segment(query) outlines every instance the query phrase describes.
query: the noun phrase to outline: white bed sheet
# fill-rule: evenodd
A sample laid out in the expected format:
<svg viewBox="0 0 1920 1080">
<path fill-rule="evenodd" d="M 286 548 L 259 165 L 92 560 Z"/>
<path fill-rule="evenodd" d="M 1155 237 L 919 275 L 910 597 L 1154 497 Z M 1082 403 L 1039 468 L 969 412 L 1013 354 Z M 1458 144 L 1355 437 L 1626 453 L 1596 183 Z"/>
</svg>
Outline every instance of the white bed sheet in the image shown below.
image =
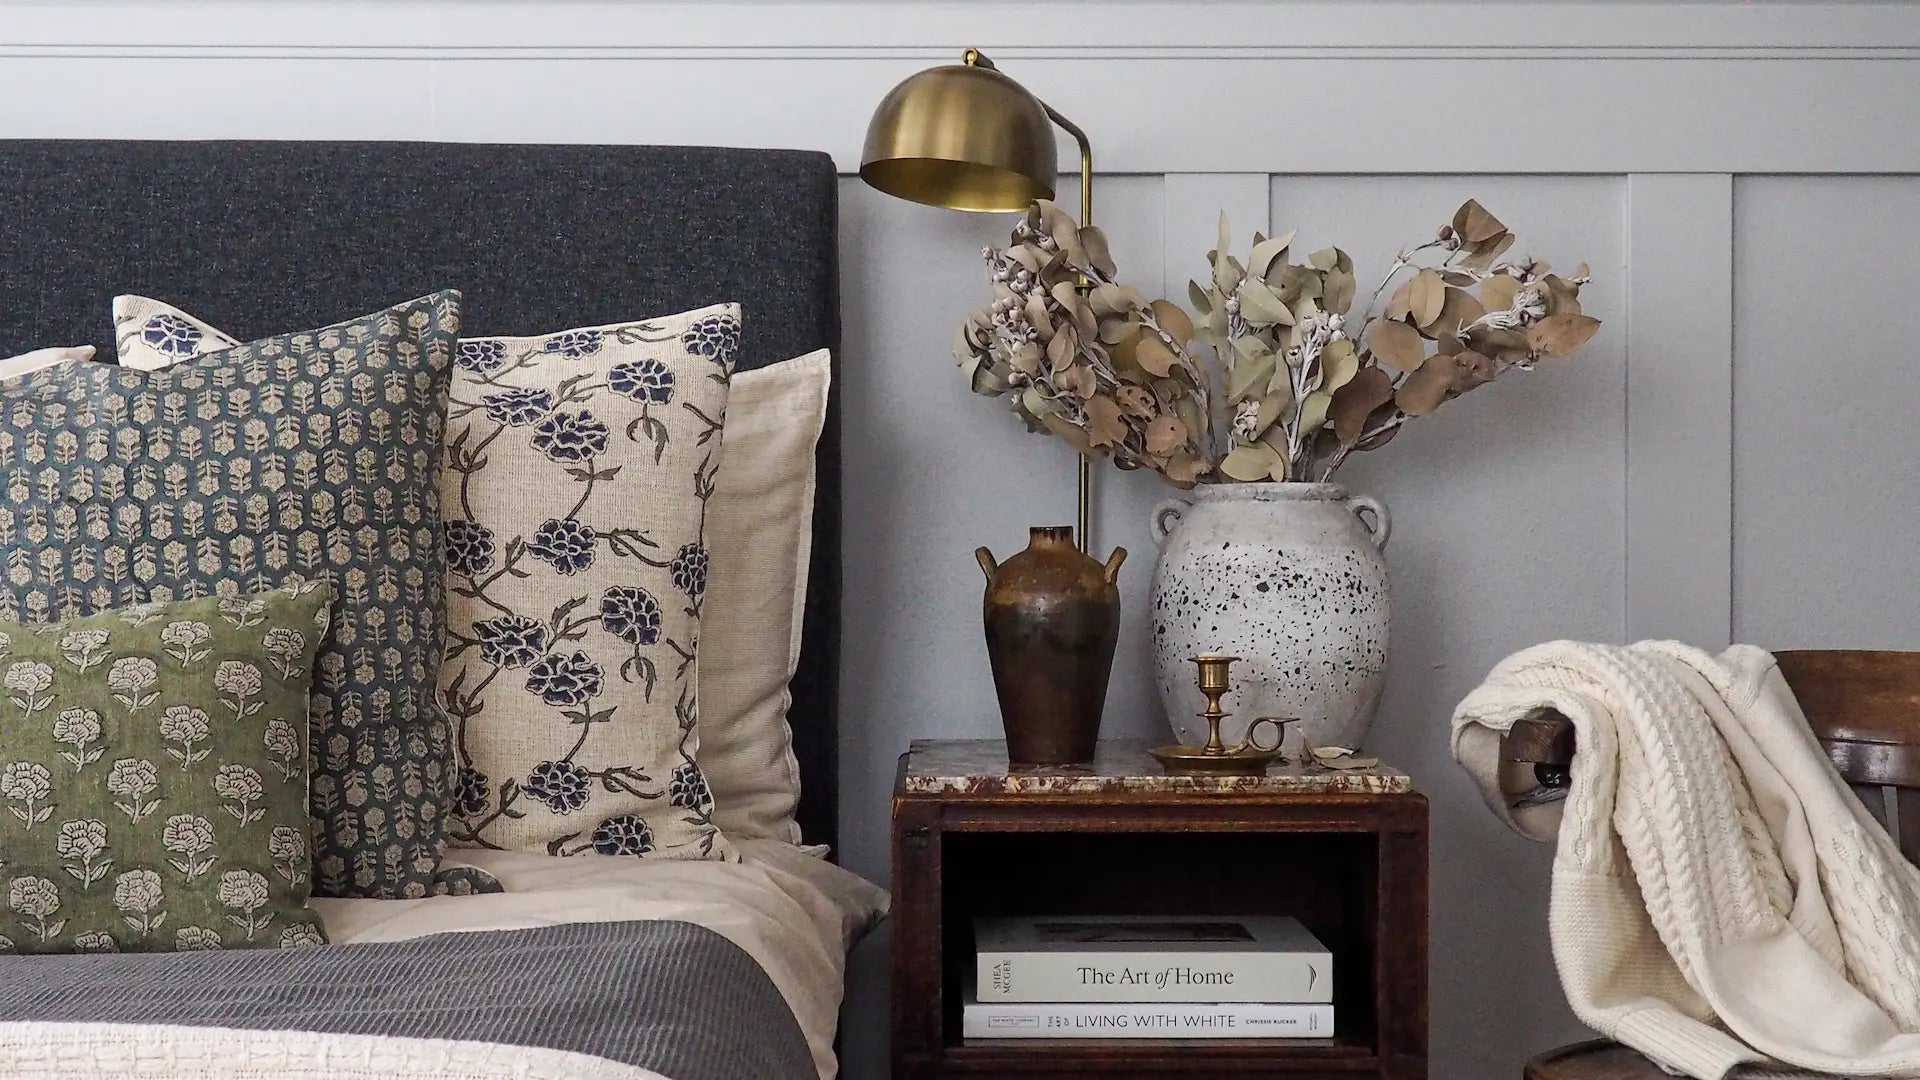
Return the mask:
<svg viewBox="0 0 1920 1080">
<path fill-rule="evenodd" d="M 795 846 L 777 841 L 738 840 L 742 862 L 654 861 L 593 856 L 554 857 L 527 853 L 449 850 L 449 864 L 478 866 L 500 880 L 504 893 L 395 901 L 316 898 L 311 901 L 336 943 L 404 940 L 438 933 L 523 928 L 582 922 L 666 919 L 692 922 L 722 934 L 756 958 L 785 998 L 803 1030 L 823 1080 L 832 1080 L 838 1070 L 833 1044 L 843 992 L 847 951 L 885 914 L 888 898 L 884 890 Z"/>
</svg>

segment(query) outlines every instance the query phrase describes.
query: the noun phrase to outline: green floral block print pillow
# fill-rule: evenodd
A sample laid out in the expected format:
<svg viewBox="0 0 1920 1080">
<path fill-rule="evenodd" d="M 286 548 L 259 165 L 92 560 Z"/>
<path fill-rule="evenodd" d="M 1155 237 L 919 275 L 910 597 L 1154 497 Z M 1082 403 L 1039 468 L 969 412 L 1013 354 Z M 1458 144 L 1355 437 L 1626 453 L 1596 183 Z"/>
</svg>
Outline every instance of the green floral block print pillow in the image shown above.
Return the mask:
<svg viewBox="0 0 1920 1080">
<path fill-rule="evenodd" d="M 306 906 L 311 880 L 307 814 L 307 709 L 316 653 L 328 630 L 330 587 L 316 580 L 246 596 L 139 605 L 53 625 L 0 624 L 0 874 L 6 897 L 0 916 L 0 952 L 54 953 L 288 947 L 325 943 L 321 923 Z"/>
</svg>

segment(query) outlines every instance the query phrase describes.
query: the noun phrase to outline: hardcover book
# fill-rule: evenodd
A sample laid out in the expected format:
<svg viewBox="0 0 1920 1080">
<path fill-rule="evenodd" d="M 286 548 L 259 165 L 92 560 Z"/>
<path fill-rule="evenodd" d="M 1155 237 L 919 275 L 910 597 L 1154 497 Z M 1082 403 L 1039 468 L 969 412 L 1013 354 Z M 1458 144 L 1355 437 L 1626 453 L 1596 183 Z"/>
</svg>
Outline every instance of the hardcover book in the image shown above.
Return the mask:
<svg viewBox="0 0 1920 1080">
<path fill-rule="evenodd" d="M 1332 962 L 1328 950 L 1295 919 L 1281 917 L 1101 917 L 1074 916 L 976 919 L 977 995 L 981 1003 L 1242 1003 L 1320 1004 L 1332 1002 Z"/>
<path fill-rule="evenodd" d="M 1194 1039 L 1279 1038 L 1325 1038 L 1333 1036 L 1333 1004 L 1214 1003 L 1202 1004 L 982 1003 L 970 992 L 963 1005 L 963 1038 L 1102 1039 L 1169 1038 Z"/>
</svg>

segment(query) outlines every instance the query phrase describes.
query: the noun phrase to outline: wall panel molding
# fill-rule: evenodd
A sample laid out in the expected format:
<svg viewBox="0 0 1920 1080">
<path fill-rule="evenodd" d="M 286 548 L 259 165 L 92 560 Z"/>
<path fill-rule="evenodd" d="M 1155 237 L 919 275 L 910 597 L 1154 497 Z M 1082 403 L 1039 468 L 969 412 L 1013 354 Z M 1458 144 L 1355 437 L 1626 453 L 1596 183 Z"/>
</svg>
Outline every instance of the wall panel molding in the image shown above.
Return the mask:
<svg viewBox="0 0 1920 1080">
<path fill-rule="evenodd" d="M 1016 75 L 1095 134 L 1103 170 L 1127 173 L 1920 173 L 1920 113 L 1910 108 L 1920 77 L 1920 9 L 1905 4 L 1443 3 L 858 3 L 650 3 L 573 0 L 344 0 L 293 5 L 275 0 L 104 0 L 87 4 L 0 0 L 0 136 L 177 137 L 313 136 L 300 125 L 314 101 L 345 101 L 324 122 L 387 139 L 680 142 L 825 148 L 852 172 L 870 107 L 891 83 L 972 43 L 996 53 Z"/>
<path fill-rule="evenodd" d="M 1733 472 L 1733 183 L 1728 174 L 1629 176 L 1627 188 L 1627 292 L 1626 639 L 1672 638 L 1714 648 L 1729 642 L 1732 630 Z"/>
<path fill-rule="evenodd" d="M 1834 59 L 1920 54 L 1920 22 L 1904 3 L 1829 3 L 1523 2 L 1463 3 L 1212 0 L 1184 3 L 1111 0 L 1066 4 L 1013 3 L 1002 0 L 802 0 L 796 3 L 767 0 L 332 0 L 295 5 L 279 0 L 97 0 L 6 0 L 0 8 L 0 49 L 54 51 L 109 48 L 178 55 L 178 50 L 249 50 L 277 55 L 373 48 L 392 55 L 533 54 L 556 50 L 656 56 L 682 51 L 751 56 L 946 54 L 960 44 L 975 44 L 1025 58 L 1120 58 L 1143 55 L 1266 58 L 1335 55 L 1359 58 L 1522 55 L 1557 57 L 1822 57 Z"/>
</svg>

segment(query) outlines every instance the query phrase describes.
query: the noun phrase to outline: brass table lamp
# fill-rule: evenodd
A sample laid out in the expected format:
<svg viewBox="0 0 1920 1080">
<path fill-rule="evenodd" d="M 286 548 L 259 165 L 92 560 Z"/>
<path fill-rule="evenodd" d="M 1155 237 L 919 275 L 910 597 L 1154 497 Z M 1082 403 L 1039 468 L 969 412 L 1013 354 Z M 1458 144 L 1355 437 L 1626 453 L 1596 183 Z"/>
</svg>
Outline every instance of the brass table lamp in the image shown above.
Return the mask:
<svg viewBox="0 0 1920 1080">
<path fill-rule="evenodd" d="M 1055 123 L 1075 137 L 1081 156 L 1081 226 L 1092 224 L 1092 157 L 1089 140 L 1081 129 L 996 68 L 977 48 L 966 48 L 960 64 L 932 68 L 909 77 L 890 91 L 876 110 L 866 135 L 860 175 L 867 184 L 887 194 L 925 204 L 978 212 L 1023 212 L 1033 200 L 1054 198 L 1059 155 L 1052 128 Z M 1082 554 L 1089 548 L 1091 466 L 1087 455 L 1079 455 L 1076 543 Z"/>
</svg>

